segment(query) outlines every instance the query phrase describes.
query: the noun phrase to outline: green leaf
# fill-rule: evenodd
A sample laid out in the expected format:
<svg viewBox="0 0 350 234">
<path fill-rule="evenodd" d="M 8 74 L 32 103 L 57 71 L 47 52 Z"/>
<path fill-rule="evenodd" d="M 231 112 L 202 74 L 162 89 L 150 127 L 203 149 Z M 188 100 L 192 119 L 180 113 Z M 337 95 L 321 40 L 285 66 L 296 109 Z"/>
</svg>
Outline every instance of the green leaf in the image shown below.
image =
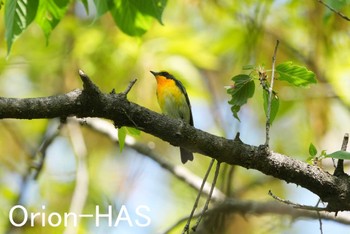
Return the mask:
<svg viewBox="0 0 350 234">
<path fill-rule="evenodd" d="M 96 16 L 98 18 L 103 15 L 108 11 L 114 7 L 114 5 L 113 0 L 94 0 L 95 5 L 97 13 Z"/>
<path fill-rule="evenodd" d="M 315 146 L 311 143 L 310 142 L 309 149 L 309 154 L 311 157 L 315 157 L 317 154 L 317 150 Z"/>
<path fill-rule="evenodd" d="M 127 127 L 127 130 L 129 134 L 135 136 L 139 136 L 141 133 L 142 132 L 138 129 L 131 127 Z"/>
<path fill-rule="evenodd" d="M 153 19 L 157 19 L 162 25 L 161 17 L 167 1 L 165 0 L 150 0 L 146 1 L 140 0 L 127 0 L 129 1 L 121 0 L 114 0 L 114 7 L 110 9 L 112 15 L 115 22 L 122 31 L 127 34 L 133 36 L 140 36 L 144 34 L 151 26 L 153 22 Z"/>
<path fill-rule="evenodd" d="M 88 0 L 81 0 L 81 1 L 84 6 L 86 13 L 89 14 L 89 7 Z M 105 1 L 100 1 L 103 2 Z"/>
<path fill-rule="evenodd" d="M 124 150 L 126 136 L 127 132 L 127 131 L 126 127 L 122 127 L 118 129 L 118 137 L 120 152 L 122 152 L 123 148 Z"/>
<path fill-rule="evenodd" d="M 5 27 L 6 29 L 5 36 L 7 43 L 7 51 L 9 55 L 13 42 L 16 38 L 18 36 L 27 28 L 34 19 L 36 15 L 39 3 L 39 0 L 7 0 L 5 3 Z"/>
<path fill-rule="evenodd" d="M 230 87 L 227 91 L 227 93 L 231 95 L 232 99 L 228 103 L 232 105 L 231 110 L 233 114 L 234 117 L 238 120 L 240 120 L 238 116 L 238 113 L 242 105 L 243 106 L 246 102 L 247 104 L 247 100 L 253 96 L 255 91 L 255 86 L 254 81 L 249 75 L 241 74 L 232 78 L 232 81 L 234 81 L 234 86 Z"/>
<path fill-rule="evenodd" d="M 242 68 L 242 70 L 250 70 L 254 69 L 255 66 L 253 65 L 244 65 Z"/>
<path fill-rule="evenodd" d="M 274 94 L 272 94 L 271 106 L 270 111 L 270 123 L 272 124 L 278 112 L 279 106 L 279 101 L 278 97 Z M 264 108 L 265 114 L 267 117 L 268 106 L 269 92 L 264 89 L 263 92 Z"/>
<path fill-rule="evenodd" d="M 52 31 L 57 25 L 65 14 L 68 8 L 69 0 L 42 0 L 44 1 L 40 1 L 40 3 L 36 19 L 36 21 L 43 31 L 45 35 L 47 42 Z"/>
<path fill-rule="evenodd" d="M 283 80 L 286 81 L 295 86 L 307 86 L 311 84 L 317 83 L 317 81 L 315 77 L 315 75 L 312 71 L 308 70 L 304 67 L 296 65 L 295 65 L 290 61 L 277 65 L 276 70 L 279 74 L 279 80 Z"/>
<path fill-rule="evenodd" d="M 350 152 L 344 151 L 337 151 L 330 154 L 327 154 L 326 157 L 329 158 L 341 159 L 346 160 L 350 160 Z"/>
</svg>

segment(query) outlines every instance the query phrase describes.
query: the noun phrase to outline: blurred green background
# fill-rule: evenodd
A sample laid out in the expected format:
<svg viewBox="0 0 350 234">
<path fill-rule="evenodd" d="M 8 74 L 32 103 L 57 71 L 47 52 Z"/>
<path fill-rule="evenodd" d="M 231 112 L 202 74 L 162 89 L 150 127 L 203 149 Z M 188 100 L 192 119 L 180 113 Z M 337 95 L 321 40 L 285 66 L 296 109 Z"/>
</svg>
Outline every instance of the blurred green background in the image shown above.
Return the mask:
<svg viewBox="0 0 350 234">
<path fill-rule="evenodd" d="M 108 13 L 96 20 L 92 2 L 89 16 L 80 1 L 72 1 L 66 14 L 52 33 L 47 44 L 43 31 L 34 23 L 15 41 L 8 56 L 6 41 L 0 40 L 0 96 L 22 98 L 48 96 L 67 92 L 83 86 L 78 75 L 78 69 L 84 70 L 103 92 L 123 91 L 132 79 L 137 78 L 137 82 L 128 95 L 129 100 L 153 110 L 160 112 L 155 93 L 155 81 L 149 70 L 167 70 L 181 80 L 186 87 L 192 104 L 195 127 L 214 134 L 231 138 L 239 131 L 244 142 L 255 145 L 264 143 L 265 120 L 261 95 L 256 95 L 240 112 L 241 123 L 233 118 L 224 86 L 231 85 L 231 77 L 240 73 L 244 65 L 262 65 L 268 70 L 271 66 L 271 59 L 276 40 L 281 40 L 277 55 L 277 63 L 290 60 L 315 72 L 319 83 L 307 89 L 296 89 L 276 82 L 275 88 L 280 98 L 280 110 L 271 130 L 271 146 L 274 151 L 307 161 L 309 143 L 313 143 L 319 151 L 324 149 L 331 152 L 339 149 L 345 132 L 350 132 L 349 110 L 350 94 L 349 23 L 333 13 L 317 1 L 278 0 L 274 1 L 186 0 L 169 0 L 163 13 L 162 25 L 155 21 L 152 26 L 142 37 L 131 37 L 120 31 Z M 59 127 L 59 120 L 14 120 L 6 119 L 0 121 L 0 233 L 108 233 L 162 233 L 181 218 L 188 215 L 196 196 L 196 191 L 177 179 L 153 161 L 129 147 L 120 152 L 118 144 L 107 136 L 86 126 L 70 123 Z M 304 204 L 315 205 L 318 198 L 307 191 L 252 170 L 226 166 L 221 172 L 217 187 L 227 194 L 238 199 L 264 201 L 273 199 L 266 192 L 270 190 L 282 197 Z M 18 228 L 9 227 L 8 211 L 19 202 L 31 212 L 56 212 L 63 214 L 72 210 L 72 198 L 82 202 L 81 213 L 92 214 L 98 205 L 102 213 L 108 213 L 108 205 L 113 205 L 113 220 L 117 219 L 119 211 L 124 204 L 132 222 L 123 221 L 116 227 L 109 227 L 107 218 L 101 220 L 100 227 L 96 227 L 95 219 L 82 218 L 76 230 L 69 230 L 64 224 L 54 227 L 41 225 L 41 214 L 34 228 L 28 225 Z M 225 224 L 222 233 L 317 233 L 319 229 L 318 220 L 295 220 L 290 217 L 270 214 L 258 216 L 233 214 Z M 179 149 L 145 133 L 131 139 L 150 147 L 170 163 L 180 165 Z M 47 148 L 45 162 L 37 180 L 27 180 L 28 171 L 39 155 L 40 146 L 51 134 L 57 134 Z M 202 177 L 211 159 L 195 154 L 195 161 L 184 166 L 196 175 Z M 346 226 L 330 222 L 323 222 L 324 233 L 348 233 Z M 327 1 L 345 14 L 350 15 L 349 1 Z M 135 221 L 147 222 L 135 212 L 141 206 L 148 206 L 142 212 L 152 220 L 146 227 L 139 227 Z M 323 161 L 323 169 L 333 171 L 332 162 Z M 5 24 L 0 22 L 0 38 L 5 38 Z M 75 145 L 83 145 L 82 153 L 76 149 Z M 171 233 L 180 233 L 181 225 Z M 80 143 L 74 143 L 75 139 L 81 139 Z M 5 12 L 0 9 L 1 19 Z M 74 198 L 75 193 L 83 197 Z"/>
</svg>

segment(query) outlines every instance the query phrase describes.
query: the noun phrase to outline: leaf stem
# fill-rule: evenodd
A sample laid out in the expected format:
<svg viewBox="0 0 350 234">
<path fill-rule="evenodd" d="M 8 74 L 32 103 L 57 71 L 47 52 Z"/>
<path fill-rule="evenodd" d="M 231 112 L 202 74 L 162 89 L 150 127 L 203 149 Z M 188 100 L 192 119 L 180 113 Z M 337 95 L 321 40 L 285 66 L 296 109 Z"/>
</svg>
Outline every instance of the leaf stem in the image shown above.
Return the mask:
<svg viewBox="0 0 350 234">
<path fill-rule="evenodd" d="M 271 123 L 270 121 L 271 111 L 272 98 L 275 72 L 275 68 L 276 56 L 279 43 L 279 40 L 277 40 L 276 43 L 272 59 L 272 72 L 270 84 L 269 90 L 269 94 L 267 110 L 266 130 L 266 140 L 265 145 L 269 146 L 270 135 L 269 135 Z"/>
</svg>

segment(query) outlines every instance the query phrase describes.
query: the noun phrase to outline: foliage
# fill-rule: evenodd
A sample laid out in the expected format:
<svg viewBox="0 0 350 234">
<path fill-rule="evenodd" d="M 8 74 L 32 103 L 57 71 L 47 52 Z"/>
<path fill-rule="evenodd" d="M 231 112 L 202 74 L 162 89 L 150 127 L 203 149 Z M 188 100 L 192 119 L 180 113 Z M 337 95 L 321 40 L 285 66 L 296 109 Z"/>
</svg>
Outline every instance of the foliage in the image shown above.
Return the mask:
<svg viewBox="0 0 350 234">
<path fill-rule="evenodd" d="M 326 157 L 331 158 L 337 159 L 350 160 L 350 152 L 344 151 L 337 151 L 326 155 Z"/>
<path fill-rule="evenodd" d="M 231 110 L 235 118 L 239 120 L 238 113 L 241 107 L 246 104 L 248 99 L 254 95 L 255 87 L 254 80 L 259 80 L 263 90 L 264 110 L 267 116 L 268 102 L 269 92 L 270 86 L 267 77 L 266 71 L 261 67 L 256 68 L 255 66 L 247 65 L 243 66 L 243 70 L 251 70 L 249 75 L 244 74 L 240 74 L 232 78 L 234 85 L 228 88 L 227 93 L 232 96 L 228 104 L 231 104 Z M 291 85 L 299 87 L 301 86 L 303 87 L 307 86 L 311 84 L 315 84 L 317 81 L 313 72 L 308 70 L 304 67 L 295 65 L 290 61 L 276 65 L 276 71 L 279 75 L 276 79 L 283 81 L 287 81 Z M 273 95 L 272 96 L 271 105 L 270 122 L 272 123 L 276 116 L 278 111 L 279 105 L 279 99 L 276 92 L 272 90 Z"/>
<path fill-rule="evenodd" d="M 340 159 L 345 160 L 350 160 L 350 152 L 345 151 L 341 150 L 336 151 L 329 154 L 326 153 L 326 150 L 322 150 L 320 154 L 320 155 L 317 156 L 317 152 L 318 152 L 315 146 L 311 143 L 310 142 L 309 149 L 309 153 L 310 157 L 308 157 L 307 162 L 311 163 L 316 160 L 317 161 L 321 161 L 326 158 Z"/>
<path fill-rule="evenodd" d="M 70 2 L 69 0 L 48 0 L 44 1 L 34 0 L 27 1 L 23 0 L 13 1 L 9 0 L 5 2 L 5 16 L 6 36 L 8 52 L 9 54 L 13 43 L 13 42 L 33 21 L 35 18 L 36 23 L 40 26 L 43 31 L 48 42 L 51 32 L 58 24 L 66 13 Z M 94 3 L 97 10 L 96 18 L 100 17 L 106 13 L 110 12 L 115 22 L 122 31 L 127 34 L 133 36 L 141 36 L 152 26 L 153 19 L 157 19 L 159 23 L 162 23 L 161 17 L 166 4 L 166 0 L 153 0 L 147 1 L 132 0 L 128 1 L 118 0 L 111 0 L 103 1 L 95 0 Z M 87 12 L 89 14 L 89 8 L 88 1 L 82 1 Z"/>
<path fill-rule="evenodd" d="M 253 79 L 249 76 L 244 74 L 240 74 L 232 78 L 232 81 L 234 81 L 234 86 L 229 88 L 227 91 L 232 97 L 232 99 L 228 103 L 232 105 L 231 109 L 235 118 L 239 119 L 237 114 L 240 109 L 240 107 L 246 103 L 248 99 L 252 97 L 254 93 L 255 89 L 255 87 Z"/>
<path fill-rule="evenodd" d="M 298 87 L 301 86 L 308 86 L 308 85 L 317 83 L 317 81 L 313 72 L 308 70 L 304 67 L 296 65 L 295 65 L 290 61 L 277 65 L 276 70 L 279 74 L 279 80 L 283 80 L 288 82 L 290 84 Z"/>
</svg>

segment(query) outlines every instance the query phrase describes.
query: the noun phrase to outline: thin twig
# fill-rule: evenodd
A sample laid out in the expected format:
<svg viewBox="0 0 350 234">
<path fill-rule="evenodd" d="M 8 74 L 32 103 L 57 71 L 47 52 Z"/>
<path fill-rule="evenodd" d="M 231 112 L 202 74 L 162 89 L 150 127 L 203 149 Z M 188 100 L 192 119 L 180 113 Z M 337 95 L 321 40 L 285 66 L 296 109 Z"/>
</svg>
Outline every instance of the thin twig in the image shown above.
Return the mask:
<svg viewBox="0 0 350 234">
<path fill-rule="evenodd" d="M 276 56 L 279 43 L 279 40 L 277 40 L 276 43 L 272 59 L 272 71 L 270 85 L 269 90 L 269 94 L 267 110 L 266 130 L 266 140 L 265 144 L 268 146 L 269 146 L 270 134 L 269 136 L 271 121 L 270 123 L 271 107 L 272 101 L 273 89 L 275 74 L 275 68 Z"/>
<path fill-rule="evenodd" d="M 195 211 L 198 205 L 201 194 L 206 181 L 210 172 L 212 167 L 215 160 L 216 159 L 212 159 L 204 177 L 199 191 L 194 204 L 192 210 L 185 226 L 182 233 L 183 234 L 189 233 L 189 229 L 191 221 L 193 217 Z"/>
<path fill-rule="evenodd" d="M 342 13 L 336 10 L 323 1 L 322 0 L 318 0 L 318 2 L 322 4 L 326 7 L 333 12 L 337 14 L 342 18 L 348 21 L 350 21 L 350 18 Z"/>
<path fill-rule="evenodd" d="M 33 174 L 33 179 L 36 180 L 37 180 L 42 169 L 45 161 L 47 148 L 49 147 L 59 134 L 60 133 L 59 129 L 62 124 L 56 125 L 56 122 L 51 125 L 53 126 L 49 126 L 43 140 L 36 153 L 37 156 L 38 154 L 38 160 L 35 164 L 33 168 L 34 169 Z"/>
<path fill-rule="evenodd" d="M 319 207 L 303 205 L 291 202 L 291 201 L 283 199 L 275 195 L 269 190 L 268 194 L 276 200 L 283 203 L 291 206 L 295 208 L 306 210 L 315 211 L 328 211 L 326 207 Z"/>
<path fill-rule="evenodd" d="M 339 159 L 337 163 L 337 165 L 335 170 L 333 174 L 333 175 L 338 176 L 343 175 L 344 173 L 344 161 L 343 159 Z M 341 149 L 342 151 L 346 151 L 349 140 L 349 134 L 347 133 L 345 133 L 342 144 Z"/>
<path fill-rule="evenodd" d="M 191 230 L 196 231 L 197 228 L 202 219 L 206 212 L 208 208 L 211 198 L 211 196 L 214 190 L 219 173 L 220 169 L 220 163 L 221 162 L 217 161 L 215 172 L 213 180 L 212 185 L 209 196 L 208 197 L 204 207 L 194 227 L 191 228 L 193 229 Z"/>
<path fill-rule="evenodd" d="M 317 214 L 319 222 L 320 229 L 320 233 L 323 234 L 322 221 L 322 219 L 319 211 L 317 211 Z"/>
<path fill-rule="evenodd" d="M 126 96 L 129 92 L 135 83 L 136 83 L 137 79 L 135 79 L 131 81 L 130 82 L 128 86 L 125 90 L 125 91 L 121 93 Z"/>
</svg>

